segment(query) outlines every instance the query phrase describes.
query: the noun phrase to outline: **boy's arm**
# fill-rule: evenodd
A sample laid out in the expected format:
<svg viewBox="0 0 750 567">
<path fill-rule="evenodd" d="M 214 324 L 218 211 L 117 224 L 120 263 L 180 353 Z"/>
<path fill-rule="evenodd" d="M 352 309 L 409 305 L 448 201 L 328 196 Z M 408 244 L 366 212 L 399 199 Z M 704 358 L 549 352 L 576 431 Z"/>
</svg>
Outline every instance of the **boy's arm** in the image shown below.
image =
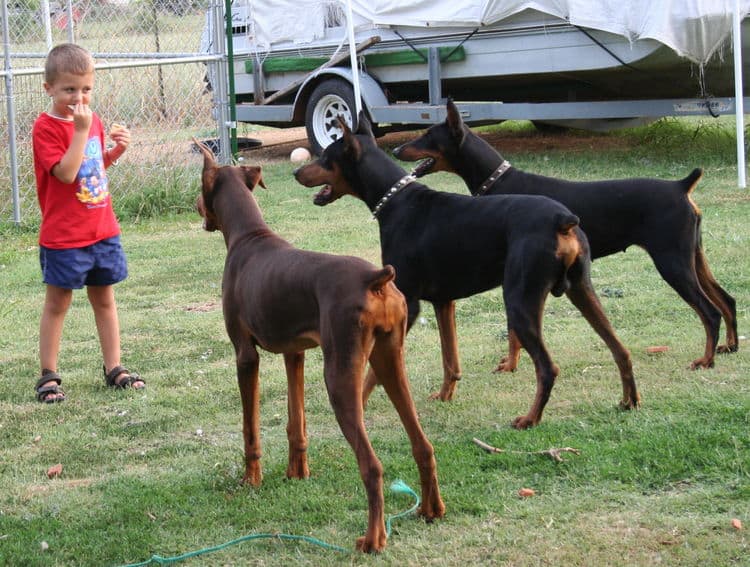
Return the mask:
<svg viewBox="0 0 750 567">
<path fill-rule="evenodd" d="M 85 149 L 92 120 L 92 112 L 88 105 L 79 104 L 75 108 L 73 116 L 74 120 L 74 132 L 71 143 L 69 147 L 59 162 L 52 168 L 51 173 L 61 182 L 69 184 L 74 182 L 83 160 Z"/>
<path fill-rule="evenodd" d="M 126 150 L 130 142 L 130 132 L 125 126 L 118 124 L 112 124 L 109 134 L 110 138 L 115 142 L 115 146 L 109 150 L 106 151 L 104 155 L 104 162 L 105 168 L 116 162 Z"/>
</svg>

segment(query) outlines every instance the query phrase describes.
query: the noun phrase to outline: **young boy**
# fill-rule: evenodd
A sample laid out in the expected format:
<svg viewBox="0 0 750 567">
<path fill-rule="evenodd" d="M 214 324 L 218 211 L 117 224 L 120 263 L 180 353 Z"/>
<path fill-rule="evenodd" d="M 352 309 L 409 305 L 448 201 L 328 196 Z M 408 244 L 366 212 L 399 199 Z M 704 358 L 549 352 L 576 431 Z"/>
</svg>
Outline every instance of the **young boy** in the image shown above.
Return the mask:
<svg viewBox="0 0 750 567">
<path fill-rule="evenodd" d="M 50 50 L 45 65 L 44 87 L 51 100 L 51 108 L 37 117 L 32 130 L 33 152 L 38 198 L 42 215 L 39 239 L 41 268 L 46 292 L 40 327 L 40 351 L 41 375 L 36 385 L 37 400 L 46 404 L 65 400 L 57 365 L 64 319 L 72 300 L 73 289 L 87 288 L 88 299 L 92 307 L 103 356 L 105 383 L 114 388 L 144 388 L 145 380 L 121 366 L 119 323 L 113 285 L 127 278 L 127 263 L 119 240 L 120 228 L 113 211 L 105 169 L 116 162 L 129 146 L 130 133 L 125 127 L 113 128 L 109 135 L 115 146 L 105 152 L 105 136 L 101 120 L 90 108 L 94 84 L 94 61 L 89 52 L 74 44 L 61 44 Z"/>
</svg>

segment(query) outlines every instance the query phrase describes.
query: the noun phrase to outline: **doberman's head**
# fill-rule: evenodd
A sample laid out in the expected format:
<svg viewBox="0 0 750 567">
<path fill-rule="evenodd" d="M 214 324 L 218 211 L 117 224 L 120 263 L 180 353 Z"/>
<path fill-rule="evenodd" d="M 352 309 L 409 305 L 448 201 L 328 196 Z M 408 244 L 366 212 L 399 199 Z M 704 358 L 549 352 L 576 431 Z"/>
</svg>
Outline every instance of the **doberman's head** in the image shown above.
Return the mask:
<svg viewBox="0 0 750 567">
<path fill-rule="evenodd" d="M 214 196 L 223 185 L 229 183 L 231 179 L 237 179 L 251 191 L 257 185 L 266 188 L 262 178 L 260 166 L 219 166 L 215 160 L 213 152 L 204 144 L 193 138 L 194 143 L 204 156 L 204 165 L 202 175 L 202 184 L 201 191 L 196 200 L 196 210 L 204 220 L 203 228 L 208 231 L 221 230 L 221 225 L 213 206 Z"/>
<path fill-rule="evenodd" d="M 442 171 L 457 173 L 456 168 L 461 159 L 460 154 L 461 147 L 467 137 L 473 135 L 462 119 L 458 109 L 450 98 L 447 103 L 447 113 L 445 121 L 430 127 L 421 137 L 401 145 L 393 150 L 393 154 L 400 160 L 411 162 L 423 160 L 415 169 L 413 173 L 419 177 L 433 172 Z"/>
<path fill-rule="evenodd" d="M 364 112 L 360 112 L 357 122 L 356 132 L 352 131 L 342 117 L 337 118 L 344 135 L 326 147 L 318 159 L 295 170 L 294 175 L 298 182 L 307 187 L 324 186 L 315 196 L 313 200 L 314 204 L 321 206 L 327 205 L 347 194 L 360 198 L 357 168 L 356 164 L 361 161 L 369 150 L 377 146 L 370 123 Z"/>
</svg>

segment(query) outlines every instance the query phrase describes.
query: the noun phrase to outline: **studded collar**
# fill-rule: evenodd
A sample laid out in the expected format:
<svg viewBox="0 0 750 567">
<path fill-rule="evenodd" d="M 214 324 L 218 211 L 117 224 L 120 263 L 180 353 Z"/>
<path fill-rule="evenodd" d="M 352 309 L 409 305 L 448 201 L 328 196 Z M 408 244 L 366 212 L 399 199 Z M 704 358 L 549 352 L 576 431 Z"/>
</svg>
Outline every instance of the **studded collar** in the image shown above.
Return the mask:
<svg viewBox="0 0 750 567">
<path fill-rule="evenodd" d="M 416 180 L 418 178 L 413 174 L 408 174 L 403 177 L 390 188 L 376 204 L 372 211 L 372 217 L 375 219 L 384 205 L 399 191 Z"/>
<path fill-rule="evenodd" d="M 511 167 L 511 163 L 506 160 L 504 160 L 498 167 L 482 185 L 476 190 L 475 196 L 481 196 L 487 193 L 487 192 L 494 182 L 501 178 Z"/>
</svg>

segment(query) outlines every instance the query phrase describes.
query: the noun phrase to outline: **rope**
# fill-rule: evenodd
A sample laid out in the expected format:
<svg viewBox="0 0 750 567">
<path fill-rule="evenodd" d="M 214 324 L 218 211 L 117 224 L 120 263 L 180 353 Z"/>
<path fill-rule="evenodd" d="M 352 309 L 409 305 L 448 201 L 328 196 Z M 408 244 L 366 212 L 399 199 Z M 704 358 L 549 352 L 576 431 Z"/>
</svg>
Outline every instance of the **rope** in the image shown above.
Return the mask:
<svg viewBox="0 0 750 567">
<path fill-rule="evenodd" d="M 201 555 L 218 551 L 243 542 L 262 539 L 271 539 L 295 541 L 301 541 L 330 550 L 344 553 L 351 552 L 351 550 L 335 545 L 327 543 L 314 537 L 285 534 L 249 534 L 218 545 L 197 550 L 171 557 L 165 557 L 155 554 L 149 559 L 144 562 L 124 565 L 123 567 L 141 567 L 153 564 L 164 565 L 181 561 Z M 420 503 L 420 498 L 413 489 L 401 480 L 395 480 L 390 487 L 391 491 L 398 494 L 407 494 L 413 497 L 416 503 L 410 508 L 397 514 L 386 516 L 386 529 L 387 537 L 390 538 L 392 527 L 392 521 L 410 514 L 416 511 Z"/>
<path fill-rule="evenodd" d="M 386 534 L 389 539 L 391 535 L 391 526 L 392 520 L 400 518 L 417 511 L 420 503 L 420 498 L 412 488 L 408 486 L 405 482 L 399 479 L 393 482 L 390 487 L 391 492 L 399 494 L 407 494 L 413 497 L 415 501 L 414 505 L 410 508 L 397 514 L 387 516 L 386 521 Z"/>
</svg>

